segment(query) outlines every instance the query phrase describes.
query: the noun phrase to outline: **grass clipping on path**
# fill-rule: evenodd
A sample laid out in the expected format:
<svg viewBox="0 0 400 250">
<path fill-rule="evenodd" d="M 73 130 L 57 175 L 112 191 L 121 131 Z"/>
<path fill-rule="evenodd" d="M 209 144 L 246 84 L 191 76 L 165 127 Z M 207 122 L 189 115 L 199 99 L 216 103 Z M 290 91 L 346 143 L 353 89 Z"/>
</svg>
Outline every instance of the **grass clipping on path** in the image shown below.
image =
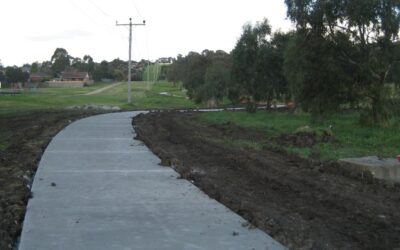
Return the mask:
<svg viewBox="0 0 400 250">
<path fill-rule="evenodd" d="M 337 115 L 327 120 L 322 124 L 310 124 L 310 117 L 307 115 L 295 115 L 288 113 L 272 112 L 258 112 L 253 114 L 242 112 L 222 112 L 220 113 L 204 113 L 199 116 L 200 121 L 209 124 L 222 124 L 231 123 L 244 128 L 250 128 L 264 133 L 270 140 L 264 144 L 251 142 L 236 141 L 227 143 L 239 145 L 250 145 L 255 148 L 272 147 L 280 149 L 297 154 L 305 158 L 309 158 L 313 157 L 322 160 L 335 160 L 343 158 L 368 156 L 393 157 L 399 154 L 400 137 L 399 128 L 387 128 L 369 127 L 361 126 L 358 122 L 358 114 Z M 314 145 L 298 145 L 287 140 L 289 135 L 295 135 L 299 133 L 308 133 L 316 137 Z M 331 134 L 332 140 L 326 139 L 327 134 Z M 282 143 L 283 139 L 289 143 Z"/>
</svg>

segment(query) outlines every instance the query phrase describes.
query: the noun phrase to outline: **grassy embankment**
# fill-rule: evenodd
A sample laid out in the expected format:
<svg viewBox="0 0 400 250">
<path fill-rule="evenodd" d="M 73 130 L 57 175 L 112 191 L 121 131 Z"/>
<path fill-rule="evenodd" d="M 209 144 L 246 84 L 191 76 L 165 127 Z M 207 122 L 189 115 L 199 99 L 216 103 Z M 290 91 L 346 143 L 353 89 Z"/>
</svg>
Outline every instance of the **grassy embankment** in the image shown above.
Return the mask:
<svg viewBox="0 0 400 250">
<path fill-rule="evenodd" d="M 133 103 L 130 105 L 127 104 L 127 84 L 123 84 L 100 93 L 93 95 L 84 95 L 90 92 L 107 86 L 109 84 L 98 84 L 88 87 L 75 89 L 67 88 L 42 88 L 34 90 L 26 91 L 19 95 L 12 96 L 8 95 L 0 95 L 0 115 L 21 112 L 28 112 L 37 110 L 52 109 L 63 109 L 69 106 L 98 105 L 107 105 L 118 106 L 124 110 L 139 109 L 164 108 L 189 108 L 196 107 L 193 103 L 186 99 L 186 93 L 178 88 L 173 86 L 171 83 L 163 82 L 151 83 L 153 82 L 133 82 L 132 87 L 132 93 Z M 160 95 L 161 92 L 167 92 L 171 95 Z"/>
<path fill-rule="evenodd" d="M 287 113 L 268 113 L 260 111 L 254 114 L 240 112 L 206 113 L 200 115 L 200 121 L 210 124 L 221 124 L 231 122 L 241 127 L 255 129 L 264 133 L 270 138 L 277 138 L 282 134 L 291 134 L 296 132 L 300 127 L 309 126 L 317 134 L 332 125 L 332 133 L 336 140 L 334 143 L 318 143 L 312 148 L 288 146 L 279 145 L 278 140 L 272 139 L 265 144 L 251 141 L 227 141 L 226 143 L 242 147 L 250 147 L 256 149 L 260 149 L 264 147 L 274 147 L 298 154 L 306 158 L 310 157 L 313 152 L 318 152 L 320 160 L 336 160 L 341 158 L 354 157 L 371 156 L 376 155 L 384 157 L 394 157 L 400 153 L 400 127 L 387 128 L 369 127 L 361 126 L 358 122 L 358 114 L 347 114 L 337 115 L 327 120 L 322 124 L 310 124 L 310 117 L 307 115 L 294 115 Z"/>
</svg>

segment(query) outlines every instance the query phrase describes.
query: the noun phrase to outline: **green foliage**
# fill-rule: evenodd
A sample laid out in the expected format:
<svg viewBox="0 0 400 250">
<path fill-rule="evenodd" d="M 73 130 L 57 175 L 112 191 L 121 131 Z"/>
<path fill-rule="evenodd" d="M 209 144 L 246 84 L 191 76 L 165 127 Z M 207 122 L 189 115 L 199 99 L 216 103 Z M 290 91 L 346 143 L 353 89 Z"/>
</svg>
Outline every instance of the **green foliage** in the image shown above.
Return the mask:
<svg viewBox="0 0 400 250">
<path fill-rule="evenodd" d="M 201 54 L 194 52 L 190 52 L 187 56 L 183 57 L 179 56 L 177 60 L 170 66 L 170 71 L 167 78 L 174 82 L 182 81 L 184 87 L 187 91 L 188 97 L 198 103 L 207 103 L 210 107 L 218 105 L 219 102 L 222 101 L 225 95 L 227 86 L 230 81 L 230 77 L 231 59 L 229 55 L 223 51 L 215 51 L 204 50 Z"/>
<path fill-rule="evenodd" d="M 237 102 L 241 99 L 245 99 L 250 103 L 257 101 L 267 101 L 267 106 L 270 107 L 273 99 L 281 98 L 283 94 L 287 94 L 287 84 L 286 79 L 283 74 L 283 70 L 284 52 L 287 46 L 291 34 L 275 33 L 270 40 L 266 38 L 271 34 L 271 27 L 266 19 L 262 22 L 257 23 L 254 27 L 249 24 L 245 25 L 243 29 L 243 33 L 232 52 L 233 63 L 232 70 L 232 80 L 229 89 L 229 97 L 233 102 Z"/>
<path fill-rule="evenodd" d="M 347 102 L 345 92 L 347 86 L 353 84 L 347 74 L 348 67 L 339 58 L 338 51 L 334 43 L 319 34 L 316 34 L 311 31 L 298 32 L 292 39 L 286 51 L 284 69 L 292 92 L 296 101 L 302 109 L 312 114 L 312 118 L 316 120 L 321 120 L 327 115 L 338 111 L 341 104 Z"/>
<path fill-rule="evenodd" d="M 290 152 L 297 153 L 305 157 L 309 157 L 312 151 L 319 151 L 321 160 L 336 160 L 341 158 L 358 157 L 376 155 L 387 157 L 393 157 L 399 154 L 399 150 L 398 146 L 400 142 L 399 125 L 394 125 L 386 128 L 378 127 L 366 127 L 359 124 L 357 113 L 338 115 L 334 115 L 318 125 L 310 125 L 310 116 L 306 114 L 302 115 L 295 115 L 287 113 L 273 113 L 259 112 L 254 114 L 250 114 L 245 112 L 222 112 L 218 113 L 205 113 L 200 115 L 200 121 L 210 124 L 223 124 L 229 122 L 248 129 L 254 129 L 265 133 L 267 137 L 277 138 L 282 134 L 286 134 L 295 133 L 299 128 L 307 126 L 311 127 L 315 131 L 327 133 L 323 131 L 330 131 L 336 138 L 336 143 L 319 143 L 312 148 L 300 148 L 292 146 L 287 147 L 283 147 L 278 144 L 273 144 L 274 139 L 269 140 L 267 147 L 272 147 L 281 148 Z"/>
<path fill-rule="evenodd" d="M 385 123 L 390 115 L 384 104 L 388 98 L 385 94 L 384 88 L 387 83 L 400 81 L 397 71 L 400 58 L 400 46 L 398 42 L 398 36 L 400 25 L 400 0 L 367 0 L 331 1 L 319 0 L 313 1 L 285 0 L 288 7 L 288 15 L 297 25 L 298 34 L 302 35 L 304 41 L 310 40 L 310 36 L 321 40 L 316 44 L 329 49 L 326 54 L 325 49 L 318 51 L 319 57 L 325 57 L 322 61 L 329 60 L 335 61 L 332 65 L 340 63 L 344 66 L 339 66 L 339 72 L 343 71 L 352 82 L 351 86 L 343 89 L 346 95 L 351 98 L 350 102 L 361 101 L 357 98 L 366 96 L 371 118 L 374 124 Z M 311 71 L 314 66 L 310 58 L 306 58 L 304 67 Z M 327 78 L 334 78 L 334 74 L 338 74 L 337 70 L 326 71 Z M 303 79 L 300 72 L 298 76 L 300 83 Z M 331 93 L 335 95 L 340 95 L 340 91 Z M 308 48 L 299 46 L 298 50 Z M 319 91 L 317 86 L 314 91 Z M 321 64 L 327 66 L 330 64 Z"/>
<path fill-rule="evenodd" d="M 93 74 L 95 65 L 93 58 L 89 55 L 85 55 L 83 58 L 83 68 L 80 70 L 88 72 L 89 74 Z"/>
<path fill-rule="evenodd" d="M 232 67 L 232 76 L 233 80 L 230 87 L 230 98 L 235 98 L 246 97 L 250 102 L 264 93 L 256 93 L 259 85 L 257 74 L 258 73 L 257 68 L 258 56 L 260 48 L 266 44 L 266 36 L 271 34 L 271 27 L 266 19 L 262 22 L 257 24 L 253 27 L 252 25 L 248 24 L 243 27 L 243 33 L 237 43 L 232 53 L 233 64 Z"/>
<path fill-rule="evenodd" d="M 6 79 L 5 73 L 0 69 L 0 82 L 4 83 Z"/>
<path fill-rule="evenodd" d="M 93 79 L 96 81 L 99 81 L 103 79 L 114 79 L 113 75 L 108 62 L 104 60 L 95 68 L 93 75 Z"/>
<path fill-rule="evenodd" d="M 172 65 L 169 66 L 169 69 L 167 73 L 167 80 L 174 83 L 175 85 L 183 79 L 184 71 L 184 61 L 185 61 L 182 56 L 182 55 L 178 54 L 177 59 L 173 61 Z"/>
<path fill-rule="evenodd" d="M 204 84 L 200 88 L 197 98 L 199 102 L 203 100 L 210 100 L 215 103 L 208 106 L 217 106 L 215 105 L 225 97 L 226 88 L 230 81 L 230 61 L 223 58 L 214 58 L 206 70 Z"/>
<path fill-rule="evenodd" d="M 22 71 L 22 69 L 15 66 L 11 67 L 7 67 L 5 71 L 5 75 L 8 83 L 24 83 L 28 80 L 29 76 L 29 74 L 25 72 Z"/>
<path fill-rule="evenodd" d="M 52 63 L 51 67 L 53 75 L 56 76 L 60 74 L 62 72 L 68 67 L 70 66 L 70 58 L 71 58 L 66 50 L 62 48 L 57 48 L 51 58 L 51 63 Z"/>
<path fill-rule="evenodd" d="M 93 74 L 95 66 L 95 64 L 92 57 L 88 55 L 86 55 L 82 58 L 84 59 L 81 59 L 78 57 L 73 58 L 71 63 L 71 67 L 79 71 L 83 72 L 87 72 L 91 75 Z"/>
<path fill-rule="evenodd" d="M 34 62 L 34 64 L 33 62 L 30 69 L 30 73 L 35 73 L 39 72 L 39 64 L 38 62 Z"/>
</svg>

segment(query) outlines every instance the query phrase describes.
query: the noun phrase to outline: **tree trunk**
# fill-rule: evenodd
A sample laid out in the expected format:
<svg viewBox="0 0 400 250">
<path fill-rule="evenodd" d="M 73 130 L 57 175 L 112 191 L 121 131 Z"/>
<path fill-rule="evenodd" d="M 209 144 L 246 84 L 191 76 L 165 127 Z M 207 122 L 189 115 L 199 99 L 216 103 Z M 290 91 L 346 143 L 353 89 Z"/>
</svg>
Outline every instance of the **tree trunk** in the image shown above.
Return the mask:
<svg viewBox="0 0 400 250">
<path fill-rule="evenodd" d="M 374 124 L 378 125 L 385 121 L 386 117 L 385 111 L 384 108 L 384 77 L 382 77 L 380 81 L 376 86 L 372 100 L 371 107 L 372 105 L 372 116 Z"/>
<path fill-rule="evenodd" d="M 274 94 L 270 93 L 267 95 L 267 109 L 268 111 L 271 110 L 272 105 L 273 95 Z"/>
</svg>

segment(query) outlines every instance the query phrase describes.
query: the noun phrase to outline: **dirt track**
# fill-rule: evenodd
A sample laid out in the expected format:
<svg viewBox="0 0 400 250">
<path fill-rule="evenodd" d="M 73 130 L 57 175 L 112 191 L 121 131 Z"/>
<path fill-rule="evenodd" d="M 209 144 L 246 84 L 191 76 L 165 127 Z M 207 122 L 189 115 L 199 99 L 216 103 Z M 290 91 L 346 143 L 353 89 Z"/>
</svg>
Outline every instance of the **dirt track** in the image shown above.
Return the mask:
<svg viewBox="0 0 400 250">
<path fill-rule="evenodd" d="M 203 125 L 196 120 L 196 114 L 168 113 L 152 113 L 139 116 L 132 121 L 137 130 L 139 139 L 145 142 L 162 160 L 165 165 L 172 165 L 185 178 L 191 180 L 211 197 L 218 200 L 291 249 L 391 249 L 400 248 L 400 186 L 390 187 L 367 176 L 340 168 L 336 163 L 311 163 L 293 156 L 265 149 L 258 151 L 229 146 L 221 141 L 228 138 L 231 140 L 248 139 L 255 141 L 268 139 L 262 134 L 237 127 L 231 124 L 221 125 Z"/>
<path fill-rule="evenodd" d="M 30 184 L 42 154 L 47 145 L 53 136 L 72 121 L 90 115 L 100 113 L 95 111 L 88 112 L 78 111 L 60 111 L 58 112 L 37 112 L 28 114 L 5 116 L 0 116 L 0 128 L 2 144 L 8 145 L 5 149 L 0 151 L 0 250 L 13 248 L 16 240 L 20 233 L 27 203 L 31 194 L 28 186 Z"/>
</svg>

